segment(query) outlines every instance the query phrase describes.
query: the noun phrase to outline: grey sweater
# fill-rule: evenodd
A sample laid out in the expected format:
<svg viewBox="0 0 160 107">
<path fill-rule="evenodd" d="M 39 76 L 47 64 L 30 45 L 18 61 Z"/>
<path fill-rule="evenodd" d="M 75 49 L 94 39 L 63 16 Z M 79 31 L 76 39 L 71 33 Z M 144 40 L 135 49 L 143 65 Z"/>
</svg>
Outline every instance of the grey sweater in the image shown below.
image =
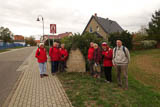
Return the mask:
<svg viewBox="0 0 160 107">
<path fill-rule="evenodd" d="M 115 54 L 115 47 L 113 50 L 113 60 L 112 61 L 114 65 L 125 65 L 129 63 L 130 59 L 130 55 L 129 50 L 125 47 L 126 56 L 123 50 L 123 46 L 119 47 L 121 48 L 117 47 L 116 52 Z"/>
</svg>

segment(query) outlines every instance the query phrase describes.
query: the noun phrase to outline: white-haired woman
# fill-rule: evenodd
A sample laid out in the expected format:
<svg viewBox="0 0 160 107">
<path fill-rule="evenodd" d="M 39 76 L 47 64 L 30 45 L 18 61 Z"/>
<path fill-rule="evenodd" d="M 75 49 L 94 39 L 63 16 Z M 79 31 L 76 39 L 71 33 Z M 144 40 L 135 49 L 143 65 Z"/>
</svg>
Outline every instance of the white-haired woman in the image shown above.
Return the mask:
<svg viewBox="0 0 160 107">
<path fill-rule="evenodd" d="M 44 49 L 44 45 L 45 44 L 41 43 L 40 42 L 39 47 L 36 51 L 35 57 L 36 57 L 39 64 L 40 76 L 42 79 L 44 76 L 48 76 L 46 73 L 46 69 L 47 55 L 45 47 Z"/>
<path fill-rule="evenodd" d="M 94 65 L 93 69 L 94 67 L 94 77 L 96 78 L 100 78 L 101 66 L 100 68 L 101 55 L 101 51 L 98 45 L 99 44 L 94 43 L 94 52 L 93 57 Z"/>
</svg>

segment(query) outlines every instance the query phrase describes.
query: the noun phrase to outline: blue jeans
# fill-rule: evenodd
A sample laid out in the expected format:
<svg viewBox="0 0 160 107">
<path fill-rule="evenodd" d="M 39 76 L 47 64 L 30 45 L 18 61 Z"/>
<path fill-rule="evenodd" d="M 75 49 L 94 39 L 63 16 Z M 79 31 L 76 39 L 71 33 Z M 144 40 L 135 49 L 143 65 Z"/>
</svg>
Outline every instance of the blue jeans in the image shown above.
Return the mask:
<svg viewBox="0 0 160 107">
<path fill-rule="evenodd" d="M 58 61 L 51 61 L 51 73 L 56 73 L 58 70 Z"/>
<path fill-rule="evenodd" d="M 45 74 L 46 70 L 46 62 L 42 63 L 39 63 L 39 68 L 40 74 Z"/>
</svg>

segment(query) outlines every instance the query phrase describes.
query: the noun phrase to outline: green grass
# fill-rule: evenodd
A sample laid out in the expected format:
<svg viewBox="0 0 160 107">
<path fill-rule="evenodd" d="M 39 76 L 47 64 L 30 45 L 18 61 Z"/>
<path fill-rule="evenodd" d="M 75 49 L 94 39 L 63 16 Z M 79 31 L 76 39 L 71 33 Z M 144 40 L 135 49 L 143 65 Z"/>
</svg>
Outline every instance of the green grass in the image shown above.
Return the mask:
<svg viewBox="0 0 160 107">
<path fill-rule="evenodd" d="M 4 52 L 9 51 L 12 49 L 16 49 L 23 48 L 25 47 L 16 47 L 12 48 L 9 48 L 0 50 L 0 53 Z"/>
<path fill-rule="evenodd" d="M 146 56 L 150 56 L 155 60 L 151 60 L 154 62 L 155 61 L 160 62 L 160 58 L 158 57 L 160 52 L 160 50 L 156 49 L 153 50 L 138 51 L 132 52 L 131 53 L 131 62 L 129 68 L 128 76 L 129 78 L 128 83 L 129 81 L 129 90 L 125 91 L 117 86 L 116 78 L 116 74 L 115 70 L 112 71 L 113 77 L 113 83 L 108 84 L 104 82 L 104 78 L 97 79 L 93 78 L 87 73 L 60 73 L 57 75 L 61 81 L 66 92 L 73 105 L 73 106 L 78 107 L 159 107 L 160 103 L 160 90 L 156 86 L 160 85 L 160 82 L 154 82 L 160 80 L 160 76 L 159 76 L 155 73 L 152 74 L 152 70 L 151 73 L 147 74 L 149 73 L 143 71 L 144 68 L 142 68 L 136 65 L 136 63 L 137 59 L 138 59 L 144 55 Z M 157 66 L 156 64 L 151 65 L 155 68 L 156 67 L 160 67 L 158 62 Z"/>
<path fill-rule="evenodd" d="M 8 48 L 10 49 L 14 49 L 25 48 L 23 47 L 16 47 L 12 48 Z"/>
<path fill-rule="evenodd" d="M 0 50 L 0 53 L 5 52 L 10 50 L 7 49 L 2 49 L 4 50 Z"/>
</svg>

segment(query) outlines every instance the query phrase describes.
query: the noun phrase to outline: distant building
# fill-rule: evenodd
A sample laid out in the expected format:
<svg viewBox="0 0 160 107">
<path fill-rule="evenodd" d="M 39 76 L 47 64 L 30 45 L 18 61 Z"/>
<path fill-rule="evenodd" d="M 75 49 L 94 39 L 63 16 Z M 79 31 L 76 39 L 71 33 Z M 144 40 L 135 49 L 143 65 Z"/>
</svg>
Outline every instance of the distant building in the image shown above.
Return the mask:
<svg viewBox="0 0 160 107">
<path fill-rule="evenodd" d="M 103 39 L 108 39 L 108 38 L 111 33 L 120 32 L 124 31 L 120 25 L 115 21 L 111 20 L 107 18 L 106 19 L 104 18 L 98 17 L 96 13 L 95 14 L 94 16 L 93 14 L 89 21 L 84 30 L 82 33 L 83 34 L 86 32 L 96 33 L 96 35 L 105 38 Z"/>
<path fill-rule="evenodd" d="M 41 40 L 36 40 L 34 41 L 38 44 L 36 45 L 39 45 L 40 41 Z"/>
<path fill-rule="evenodd" d="M 65 32 L 67 33 L 63 33 L 56 35 L 44 35 L 44 41 L 48 40 L 48 37 L 50 40 L 54 40 L 52 39 L 56 40 L 63 39 L 61 38 L 72 36 L 73 35 L 72 32 Z"/>
<path fill-rule="evenodd" d="M 25 41 L 24 36 L 20 35 L 14 35 L 14 38 L 13 36 L 14 39 L 13 38 L 14 42 L 15 44 L 19 44 L 23 46 L 25 46 Z"/>
<path fill-rule="evenodd" d="M 24 42 L 25 38 L 24 40 L 24 36 L 20 35 L 14 35 L 14 41 L 17 42 Z"/>
</svg>

